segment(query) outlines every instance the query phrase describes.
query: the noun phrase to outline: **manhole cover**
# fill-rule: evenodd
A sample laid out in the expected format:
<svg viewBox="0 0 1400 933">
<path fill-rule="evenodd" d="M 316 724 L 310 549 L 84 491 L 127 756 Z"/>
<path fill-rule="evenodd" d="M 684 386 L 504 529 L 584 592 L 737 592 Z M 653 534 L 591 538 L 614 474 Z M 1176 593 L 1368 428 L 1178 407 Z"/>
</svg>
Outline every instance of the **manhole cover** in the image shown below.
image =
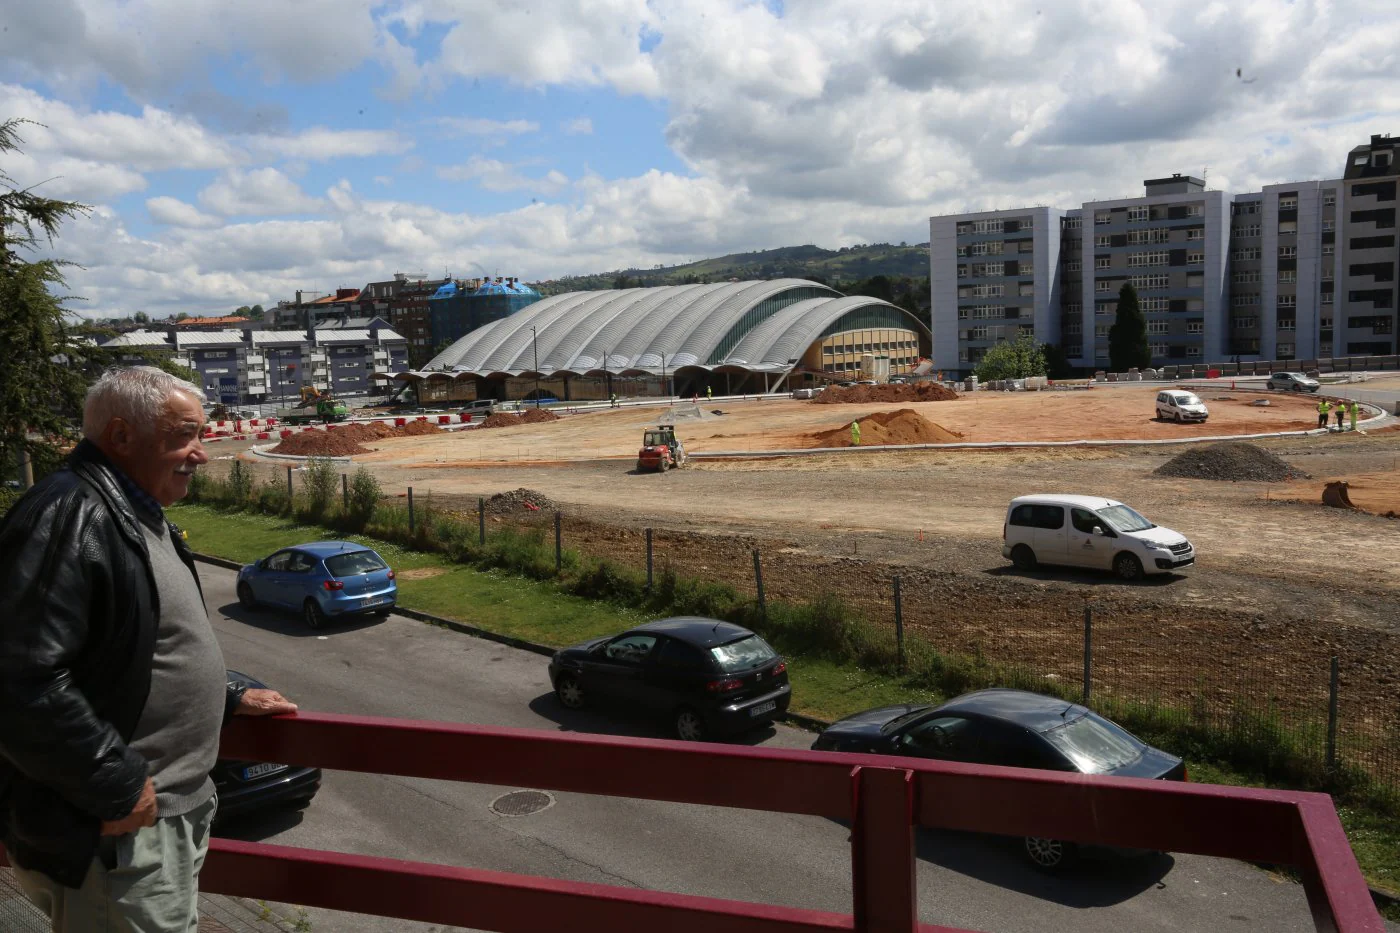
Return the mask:
<svg viewBox="0 0 1400 933">
<path fill-rule="evenodd" d="M 524 816 L 539 812 L 553 805 L 554 799 L 549 793 L 531 790 L 510 792 L 499 797 L 490 804 L 490 809 L 498 815 L 510 817 Z"/>
</svg>

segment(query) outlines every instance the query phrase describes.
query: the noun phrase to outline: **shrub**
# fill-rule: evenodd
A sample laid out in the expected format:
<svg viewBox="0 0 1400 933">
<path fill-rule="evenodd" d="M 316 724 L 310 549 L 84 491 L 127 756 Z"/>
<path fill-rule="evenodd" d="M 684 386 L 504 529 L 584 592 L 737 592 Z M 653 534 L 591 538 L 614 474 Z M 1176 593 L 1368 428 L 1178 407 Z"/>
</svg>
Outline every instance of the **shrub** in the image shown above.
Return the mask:
<svg viewBox="0 0 1400 933">
<path fill-rule="evenodd" d="M 270 479 L 257 488 L 256 502 L 258 509 L 264 513 L 280 515 L 289 513 L 292 506 L 285 483 L 279 479 Z"/>
<path fill-rule="evenodd" d="M 350 480 L 349 511 L 346 517 L 351 529 L 355 531 L 362 531 L 370 521 L 382 496 L 382 490 L 378 480 L 366 467 L 360 466 Z"/>
<path fill-rule="evenodd" d="M 234 459 L 224 483 L 229 505 L 236 509 L 242 509 L 247 507 L 252 496 L 253 486 L 253 479 L 252 472 L 238 459 Z"/>
<path fill-rule="evenodd" d="M 314 523 L 321 523 L 329 516 L 339 483 L 339 475 L 333 462 L 326 458 L 312 457 L 306 463 L 304 486 L 306 507 L 301 518 Z"/>
</svg>

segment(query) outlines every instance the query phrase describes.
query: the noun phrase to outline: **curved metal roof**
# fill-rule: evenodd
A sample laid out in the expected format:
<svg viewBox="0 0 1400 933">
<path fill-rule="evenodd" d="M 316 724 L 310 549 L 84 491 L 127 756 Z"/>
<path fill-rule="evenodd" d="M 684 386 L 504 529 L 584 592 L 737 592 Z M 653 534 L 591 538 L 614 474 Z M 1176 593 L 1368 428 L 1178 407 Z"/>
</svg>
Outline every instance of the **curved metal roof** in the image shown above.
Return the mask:
<svg viewBox="0 0 1400 933">
<path fill-rule="evenodd" d="M 800 279 L 767 280 L 567 293 L 543 299 L 506 318 L 492 322 L 468 334 L 433 358 L 421 372 L 446 370 L 461 374 L 504 375 L 635 371 L 659 373 L 690 365 L 713 369 L 723 366 L 768 370 L 788 368 L 825 330 L 853 311 L 874 307 L 890 309 L 903 317 L 909 329 L 927 331 L 928 327 L 904 310 L 878 299 L 860 296 L 846 297 L 818 283 Z M 807 297 L 815 290 L 830 293 L 824 297 Z"/>
</svg>

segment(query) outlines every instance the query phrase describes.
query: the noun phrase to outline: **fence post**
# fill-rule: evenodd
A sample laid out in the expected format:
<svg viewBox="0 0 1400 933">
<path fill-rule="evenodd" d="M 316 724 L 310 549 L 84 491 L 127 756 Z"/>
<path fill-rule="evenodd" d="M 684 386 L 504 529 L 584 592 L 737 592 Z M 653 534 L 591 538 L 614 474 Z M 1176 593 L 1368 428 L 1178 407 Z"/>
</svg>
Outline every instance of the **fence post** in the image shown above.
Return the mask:
<svg viewBox="0 0 1400 933">
<path fill-rule="evenodd" d="M 408 528 L 410 536 L 414 535 L 415 527 L 415 517 L 413 491 L 413 487 L 407 487 Z"/>
<path fill-rule="evenodd" d="M 562 573 L 562 513 L 556 510 L 554 518 L 555 548 L 556 564 L 556 574 Z"/>
<path fill-rule="evenodd" d="M 653 584 L 653 537 L 652 528 L 648 527 L 645 531 L 646 561 L 646 587 L 647 591 L 651 591 Z"/>
<path fill-rule="evenodd" d="M 906 660 L 902 608 L 901 581 L 899 575 L 893 577 L 895 624 L 900 672 L 904 673 L 906 669 Z"/>
<path fill-rule="evenodd" d="M 1337 765 L 1336 752 L 1336 740 L 1338 720 L 1339 662 L 1338 656 L 1332 655 L 1330 663 L 1328 718 L 1326 745 L 1326 767 L 1329 774 L 1334 773 Z"/>
<path fill-rule="evenodd" d="M 1092 645 L 1092 606 L 1086 601 L 1084 609 L 1083 660 L 1082 705 L 1088 705 L 1091 695 Z"/>
<path fill-rule="evenodd" d="M 484 505 L 485 501 L 484 497 L 479 497 L 479 544 L 484 546 L 486 538 L 485 517 L 485 512 Z"/>
<path fill-rule="evenodd" d="M 348 474 L 342 473 L 342 486 L 343 508 L 343 512 L 348 513 L 349 507 Z"/>
<path fill-rule="evenodd" d="M 293 480 L 293 468 L 289 465 L 286 469 L 287 473 L 287 479 L 288 507 L 292 508 L 292 501 L 294 497 Z"/>
<path fill-rule="evenodd" d="M 757 597 L 760 614 L 764 621 L 767 622 L 766 603 L 761 566 L 760 553 L 756 547 L 752 552 L 754 570 L 756 581 Z"/>
</svg>

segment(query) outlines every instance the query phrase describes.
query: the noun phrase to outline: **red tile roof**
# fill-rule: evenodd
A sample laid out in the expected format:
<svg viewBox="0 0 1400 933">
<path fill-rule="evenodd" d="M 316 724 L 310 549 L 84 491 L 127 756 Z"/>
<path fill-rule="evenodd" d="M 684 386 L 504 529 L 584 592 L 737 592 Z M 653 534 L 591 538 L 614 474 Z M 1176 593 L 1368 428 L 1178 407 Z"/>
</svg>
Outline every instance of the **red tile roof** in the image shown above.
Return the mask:
<svg viewBox="0 0 1400 933">
<path fill-rule="evenodd" d="M 234 315 L 221 317 L 190 317 L 175 323 L 176 327 L 223 325 L 245 323 L 249 321 L 247 317 Z"/>
</svg>

